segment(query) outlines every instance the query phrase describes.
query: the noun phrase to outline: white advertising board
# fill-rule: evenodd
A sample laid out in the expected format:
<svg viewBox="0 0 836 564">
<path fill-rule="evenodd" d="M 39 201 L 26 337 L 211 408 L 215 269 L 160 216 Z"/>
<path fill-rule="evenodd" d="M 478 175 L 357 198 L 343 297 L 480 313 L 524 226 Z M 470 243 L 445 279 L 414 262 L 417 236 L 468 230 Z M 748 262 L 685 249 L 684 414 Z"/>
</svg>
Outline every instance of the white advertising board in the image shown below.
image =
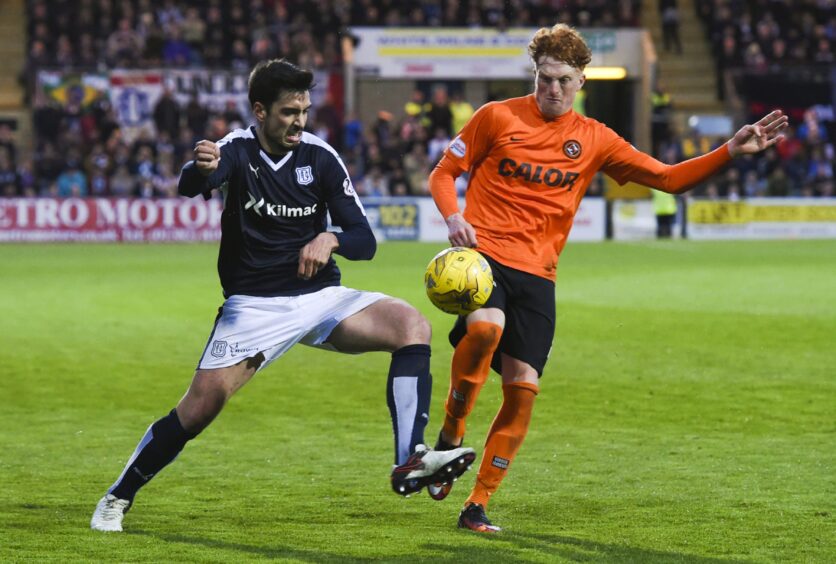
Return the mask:
<svg viewBox="0 0 836 564">
<path fill-rule="evenodd" d="M 356 28 L 351 31 L 359 40 L 354 53 L 354 65 L 358 75 L 384 78 L 511 79 L 530 78 L 532 69 L 526 48 L 537 28 L 512 28 L 502 31 L 491 28 Z M 637 30 L 602 29 L 580 29 L 592 52 L 591 66 L 614 66 L 625 67 L 629 76 L 637 76 L 641 71 L 641 32 Z"/>
<path fill-rule="evenodd" d="M 646 240 L 656 238 L 657 225 L 652 200 L 614 200 L 612 210 L 613 239 L 622 241 L 629 240 Z M 677 239 L 681 231 L 678 214 L 677 220 L 673 227 L 672 236 Z"/>
<path fill-rule="evenodd" d="M 597 198 L 588 198 L 583 200 L 575 216 L 574 223 L 569 237 L 569 241 L 602 241 L 605 237 L 605 203 L 603 199 Z M 420 198 L 415 200 L 419 208 L 418 216 L 420 225 L 419 234 L 419 240 L 430 242 L 442 242 L 447 241 L 447 227 L 431 198 Z M 464 199 L 460 197 L 459 204 L 460 209 L 464 209 Z"/>
</svg>

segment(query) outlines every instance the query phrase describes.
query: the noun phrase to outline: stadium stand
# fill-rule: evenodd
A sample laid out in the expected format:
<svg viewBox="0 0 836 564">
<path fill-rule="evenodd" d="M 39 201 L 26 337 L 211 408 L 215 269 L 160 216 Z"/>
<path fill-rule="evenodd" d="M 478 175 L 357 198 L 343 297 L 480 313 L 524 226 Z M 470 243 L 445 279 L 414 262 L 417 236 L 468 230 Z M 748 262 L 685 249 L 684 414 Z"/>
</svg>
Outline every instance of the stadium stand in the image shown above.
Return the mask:
<svg viewBox="0 0 836 564">
<path fill-rule="evenodd" d="M 245 73 L 258 59 L 281 56 L 326 73 L 339 74 L 342 66 L 341 38 L 356 26 L 436 26 L 535 27 L 561 21 L 580 27 L 644 26 L 651 31 L 660 59 L 661 76 L 670 99 L 668 138 L 657 148 L 660 158 L 683 159 L 708 149 L 718 141 L 688 130 L 686 116 L 699 112 L 728 113 L 729 85 L 741 97 L 744 110 L 754 114 L 787 101 L 757 98 L 761 82 L 801 60 L 826 68 L 832 68 L 836 13 L 833 3 L 804 0 L 799 9 L 789 10 L 785 1 L 697 2 L 682 0 L 559 1 L 427 0 L 419 2 L 363 1 L 239 0 L 220 1 L 152 0 L 11 0 L 0 7 L 6 41 L 2 66 L 22 65 L 21 84 L 0 81 L 0 108 L 5 116 L 31 114 L 31 119 L 7 120 L 8 128 L 0 128 L 0 193 L 6 196 L 67 194 L 173 196 L 177 173 L 197 138 L 219 138 L 233 126 L 247 121 L 235 108 L 209 108 L 196 97 L 185 104 L 166 96 L 153 109 L 158 134 L 126 135 L 108 98 L 87 101 L 84 89 L 67 89 L 62 97 L 37 95 L 38 71 L 102 73 L 114 69 L 224 69 Z M 426 175 L 452 132 L 450 100 L 461 93 L 437 91 L 430 101 L 403 100 L 404 108 L 381 108 L 374 120 L 364 123 L 352 115 L 344 116 L 341 101 L 325 93 L 314 109 L 308 129 L 329 140 L 342 154 L 361 194 L 426 194 Z M 696 194 L 712 195 L 825 195 L 833 192 L 833 109 L 816 92 L 807 99 L 789 100 L 796 127 L 789 135 L 790 140 L 758 160 L 735 162 L 736 173 Z M 682 55 L 673 43 L 664 49 L 663 22 L 670 28 L 671 7 L 675 10 Z M 761 72 L 730 76 L 730 69 Z"/>
</svg>

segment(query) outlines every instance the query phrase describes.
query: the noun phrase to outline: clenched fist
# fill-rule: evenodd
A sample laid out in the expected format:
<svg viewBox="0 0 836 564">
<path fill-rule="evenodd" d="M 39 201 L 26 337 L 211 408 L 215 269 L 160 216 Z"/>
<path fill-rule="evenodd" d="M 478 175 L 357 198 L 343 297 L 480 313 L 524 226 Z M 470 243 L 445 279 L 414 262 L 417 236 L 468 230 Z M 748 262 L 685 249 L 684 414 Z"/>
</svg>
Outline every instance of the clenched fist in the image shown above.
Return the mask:
<svg viewBox="0 0 836 564">
<path fill-rule="evenodd" d="M 196 168 L 206 177 L 217 169 L 220 159 L 220 148 L 216 143 L 206 140 L 201 140 L 196 145 L 194 151 L 194 160 Z"/>
</svg>

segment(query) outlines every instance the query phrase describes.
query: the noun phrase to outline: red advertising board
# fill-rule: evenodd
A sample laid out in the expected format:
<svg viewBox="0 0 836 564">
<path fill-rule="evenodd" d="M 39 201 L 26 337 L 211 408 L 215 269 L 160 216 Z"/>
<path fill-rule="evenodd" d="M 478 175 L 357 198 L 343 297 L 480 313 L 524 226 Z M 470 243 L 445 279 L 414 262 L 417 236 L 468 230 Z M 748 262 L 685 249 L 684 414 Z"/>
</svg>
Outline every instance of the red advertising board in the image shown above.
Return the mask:
<svg viewBox="0 0 836 564">
<path fill-rule="evenodd" d="M 215 198 L 211 200 L 178 198 L 158 199 L 124 198 L 113 199 L 105 198 L 0 198 L 0 242 L 55 242 L 74 241 L 97 242 L 183 242 L 216 241 L 220 239 L 221 202 Z"/>
</svg>

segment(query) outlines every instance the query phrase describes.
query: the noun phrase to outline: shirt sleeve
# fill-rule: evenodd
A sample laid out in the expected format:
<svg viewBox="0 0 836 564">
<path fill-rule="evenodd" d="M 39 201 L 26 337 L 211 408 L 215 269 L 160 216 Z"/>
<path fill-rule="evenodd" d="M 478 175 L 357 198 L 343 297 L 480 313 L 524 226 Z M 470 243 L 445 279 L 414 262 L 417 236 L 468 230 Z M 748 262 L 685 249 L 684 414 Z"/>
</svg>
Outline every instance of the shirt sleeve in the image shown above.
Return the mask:
<svg viewBox="0 0 836 564">
<path fill-rule="evenodd" d="M 183 196 L 192 197 L 203 194 L 207 199 L 212 189 L 217 189 L 230 179 L 237 161 L 237 156 L 231 144 L 227 143 L 220 146 L 221 157 L 217 169 L 206 177 L 196 168 L 194 160 L 188 162 L 183 166 L 178 183 L 178 193 Z"/>
<path fill-rule="evenodd" d="M 632 181 L 659 190 L 670 193 L 684 193 L 692 187 L 713 175 L 731 160 L 727 143 L 706 154 L 672 165 L 663 163 L 647 154 L 640 151 L 610 129 L 604 127 L 604 160 L 601 170 L 613 178 L 620 184 Z"/>
<path fill-rule="evenodd" d="M 376 240 L 366 217 L 365 211 L 353 186 L 346 169 L 339 157 L 329 153 L 323 161 L 319 168 L 327 206 L 333 224 L 341 228 L 342 232 L 335 233 L 340 247 L 334 252 L 350 260 L 370 260 L 376 252 Z"/>
<path fill-rule="evenodd" d="M 487 104 L 479 109 L 464 126 L 459 134 L 450 144 L 429 177 L 429 189 L 436 205 L 445 219 L 451 215 L 459 211 L 455 183 L 455 179 L 463 172 L 469 170 L 486 156 L 492 145 L 495 134 L 494 118 L 495 108 L 493 104 Z"/>
</svg>

